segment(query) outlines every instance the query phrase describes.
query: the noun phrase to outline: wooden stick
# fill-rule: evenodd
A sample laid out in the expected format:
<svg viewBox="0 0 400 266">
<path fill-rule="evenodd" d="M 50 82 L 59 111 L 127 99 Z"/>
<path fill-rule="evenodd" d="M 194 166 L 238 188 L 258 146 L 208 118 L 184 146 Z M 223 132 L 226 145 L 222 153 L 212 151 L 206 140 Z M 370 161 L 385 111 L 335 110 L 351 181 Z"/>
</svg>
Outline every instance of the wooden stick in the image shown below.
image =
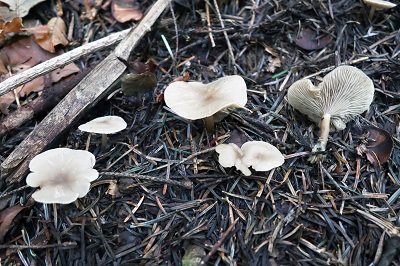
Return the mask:
<svg viewBox="0 0 400 266">
<path fill-rule="evenodd" d="M 116 48 L 114 53 L 112 53 L 95 67 L 36 127 L 27 137 L 6 159 L 1 165 L 1 178 L 6 178 L 6 182 L 10 183 L 19 182 L 27 174 L 29 161 L 35 156 L 51 145 L 54 140 L 64 131 L 80 118 L 86 111 L 97 103 L 101 99 L 110 92 L 112 84 L 122 75 L 127 66 L 119 59 L 127 60 L 131 52 L 145 34 L 148 31 L 170 2 L 170 0 L 158 0 L 151 8 L 143 19 Z"/>
<path fill-rule="evenodd" d="M 43 75 L 52 71 L 56 69 L 64 66 L 87 55 L 91 54 L 99 50 L 106 48 L 115 44 L 125 38 L 131 29 L 128 29 L 123 31 L 115 33 L 103 38 L 90 43 L 88 43 L 66 53 L 60 55 L 37 65 L 18 74 L 12 76 L 0 83 L 0 96 L 34 79 L 39 76 Z"/>
</svg>

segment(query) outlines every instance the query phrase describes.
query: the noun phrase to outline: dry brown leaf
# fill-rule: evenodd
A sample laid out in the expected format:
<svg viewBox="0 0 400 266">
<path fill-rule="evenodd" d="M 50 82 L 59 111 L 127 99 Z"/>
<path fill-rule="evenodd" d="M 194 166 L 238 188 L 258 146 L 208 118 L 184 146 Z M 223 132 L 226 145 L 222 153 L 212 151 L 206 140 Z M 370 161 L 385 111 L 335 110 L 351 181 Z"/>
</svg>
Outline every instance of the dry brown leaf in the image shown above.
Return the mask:
<svg viewBox="0 0 400 266">
<path fill-rule="evenodd" d="M 30 28 L 25 29 L 34 35 L 36 42 L 44 49 L 54 54 L 56 45 L 67 45 L 68 41 L 66 37 L 66 26 L 63 20 L 59 17 L 55 17 L 50 19 L 47 25 L 41 25 L 36 27 Z"/>
<path fill-rule="evenodd" d="M 119 22 L 123 23 L 131 20 L 136 21 L 140 20 L 143 16 L 143 14 L 135 0 L 113 0 L 111 5 L 112 9 L 112 13 L 115 19 Z"/>
<path fill-rule="evenodd" d="M 23 17 L 27 15 L 28 14 L 30 9 L 34 6 L 41 2 L 46 1 L 44 0 L 0 0 L 0 2 L 2 2 L 8 5 L 10 10 L 16 12 L 16 13 L 19 17 Z"/>
<path fill-rule="evenodd" d="M 10 229 L 14 220 L 14 219 L 25 207 L 19 205 L 15 205 L 15 206 L 10 207 L 0 212 L 0 243 L 3 243 L 4 239 L 5 236 Z"/>
<path fill-rule="evenodd" d="M 314 50 L 321 49 L 325 47 L 332 42 L 332 37 L 329 35 L 319 36 L 318 37 L 316 32 L 311 29 L 307 28 L 303 29 L 298 38 L 294 40 L 297 45 L 302 48 L 306 50 Z"/>
<path fill-rule="evenodd" d="M 9 21 L 2 22 L 0 17 L 0 45 L 3 45 L 6 38 L 8 34 L 16 32 L 20 32 L 22 27 L 22 19 L 18 17 L 15 17 Z"/>
<path fill-rule="evenodd" d="M 74 64 L 69 64 L 61 68 L 57 69 L 50 73 L 51 78 L 51 82 L 54 83 L 58 82 L 60 80 L 65 77 L 78 72 L 80 71 L 79 67 L 78 67 Z"/>
<path fill-rule="evenodd" d="M 11 75 L 13 75 L 30 68 L 55 56 L 47 51 L 43 50 L 40 46 L 36 44 L 32 37 L 21 39 L 13 43 L 2 48 L 0 52 L 0 82 Z M 41 91 L 44 87 L 48 86 L 52 83 L 57 82 L 62 78 L 70 75 L 74 73 L 79 72 L 79 68 L 74 64 L 70 64 L 62 68 L 57 69 L 46 75 L 37 78 L 17 88 L 14 92 L 10 92 L 0 97 L 0 111 L 6 114 L 9 106 L 15 99 L 15 91 L 20 98 L 32 92 L 36 92 Z"/>
<path fill-rule="evenodd" d="M 360 155 L 365 154 L 368 160 L 376 167 L 380 166 L 389 160 L 392 152 L 394 144 L 393 139 L 389 133 L 385 130 L 375 127 L 371 126 L 366 128 L 368 138 L 365 145 L 363 144 L 357 147 L 357 153 Z"/>
</svg>

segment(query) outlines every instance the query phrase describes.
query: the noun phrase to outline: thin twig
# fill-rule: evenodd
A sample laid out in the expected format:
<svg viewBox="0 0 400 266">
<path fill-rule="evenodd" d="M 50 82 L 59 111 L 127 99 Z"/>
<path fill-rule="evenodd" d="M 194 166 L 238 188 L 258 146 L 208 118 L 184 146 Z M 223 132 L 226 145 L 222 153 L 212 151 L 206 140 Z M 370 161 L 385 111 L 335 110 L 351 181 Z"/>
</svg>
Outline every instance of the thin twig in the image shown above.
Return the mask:
<svg viewBox="0 0 400 266">
<path fill-rule="evenodd" d="M 38 249 L 57 248 L 72 248 L 77 246 L 77 243 L 75 242 L 65 242 L 61 243 L 54 244 L 40 245 L 0 245 L 0 249 L 16 249 L 20 250 L 25 249 Z"/>
<path fill-rule="evenodd" d="M 234 55 L 232 46 L 229 39 L 228 35 L 226 31 L 223 31 L 224 36 L 227 44 L 229 53 L 232 63 L 232 64 L 234 67 L 234 72 L 236 75 L 237 69 L 236 71 L 235 57 Z M 222 29 L 225 29 L 225 27 L 218 5 L 217 0 L 214 0 L 214 4 L 218 19 L 219 19 L 221 26 Z"/>
<path fill-rule="evenodd" d="M 192 182 L 188 181 L 175 181 L 173 180 L 150 176 L 146 175 L 134 174 L 122 173 L 106 172 L 102 172 L 99 174 L 106 176 L 122 177 L 135 178 L 143 180 L 147 180 L 156 182 L 165 183 L 172 185 L 183 187 L 189 189 L 191 189 L 193 185 Z"/>
</svg>

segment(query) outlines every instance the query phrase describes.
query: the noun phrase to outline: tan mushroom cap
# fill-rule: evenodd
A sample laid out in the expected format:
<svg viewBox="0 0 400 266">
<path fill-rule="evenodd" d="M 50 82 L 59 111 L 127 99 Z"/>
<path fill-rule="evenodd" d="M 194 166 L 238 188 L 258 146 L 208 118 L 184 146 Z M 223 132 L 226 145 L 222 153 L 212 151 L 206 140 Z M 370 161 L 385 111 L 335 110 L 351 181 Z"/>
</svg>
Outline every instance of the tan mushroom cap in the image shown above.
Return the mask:
<svg viewBox="0 0 400 266">
<path fill-rule="evenodd" d="M 98 178 L 98 172 L 93 167 L 95 164 L 95 158 L 93 154 L 87 151 L 81 150 L 74 150 L 66 148 L 57 148 L 46 151 L 34 157 L 31 161 L 29 165 L 31 172 L 26 179 L 27 185 L 34 187 L 41 187 L 38 191 L 34 192 L 32 196 L 37 202 L 48 203 L 56 203 L 67 204 L 72 202 L 81 197 L 85 196 L 90 191 L 90 182 Z"/>
<path fill-rule="evenodd" d="M 388 1 L 378 0 L 364 0 L 364 3 L 369 6 L 376 9 L 377 10 L 383 10 L 393 8 L 397 6 L 397 5 Z"/>
<path fill-rule="evenodd" d="M 268 171 L 274 168 L 281 166 L 284 162 L 284 158 L 281 152 L 274 146 L 266 142 L 260 141 L 249 141 L 242 145 L 241 149 L 244 155 L 242 160 L 245 165 L 251 166 L 254 170 L 259 171 Z"/>
<path fill-rule="evenodd" d="M 101 134 L 113 134 L 123 130 L 127 127 L 127 124 L 121 117 L 117 116 L 106 116 L 102 117 L 96 118 L 86 123 L 79 126 L 78 129 L 85 132 Z"/>
<path fill-rule="evenodd" d="M 167 106 L 175 113 L 184 118 L 193 120 L 205 118 L 213 115 L 224 108 L 233 107 L 244 107 L 247 102 L 247 88 L 244 79 L 236 74 L 231 76 L 226 76 L 208 84 L 204 84 L 199 82 L 191 82 L 177 81 L 169 84 L 164 93 L 164 98 Z"/>
<path fill-rule="evenodd" d="M 231 143 L 227 144 L 221 144 L 217 146 L 215 150 L 219 155 L 219 163 L 224 167 L 232 167 L 234 166 L 239 170 L 245 175 L 247 176 L 251 175 L 251 171 L 248 168 L 248 166 L 244 165 L 242 161 L 243 153 L 241 149 L 235 144 L 234 143 Z"/>
<path fill-rule="evenodd" d="M 356 115 L 360 114 L 368 109 L 373 99 L 374 93 L 374 86 L 372 80 L 360 70 L 355 67 L 349 66 L 339 66 L 324 77 L 322 82 L 318 86 L 314 86 L 310 80 L 306 79 L 300 80 L 292 84 L 288 91 L 288 101 L 293 107 L 309 117 L 314 122 L 319 123 L 322 117 L 326 114 L 330 115 L 331 123 L 337 130 L 341 130 L 345 128 L 347 122 L 353 119 Z"/>
</svg>

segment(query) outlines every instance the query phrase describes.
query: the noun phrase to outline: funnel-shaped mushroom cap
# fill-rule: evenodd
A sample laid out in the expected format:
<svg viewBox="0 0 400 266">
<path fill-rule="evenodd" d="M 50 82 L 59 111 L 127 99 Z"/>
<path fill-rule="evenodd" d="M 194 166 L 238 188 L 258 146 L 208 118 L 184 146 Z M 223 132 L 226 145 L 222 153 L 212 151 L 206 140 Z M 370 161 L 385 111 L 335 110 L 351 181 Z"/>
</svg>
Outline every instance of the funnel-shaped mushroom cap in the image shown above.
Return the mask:
<svg viewBox="0 0 400 266">
<path fill-rule="evenodd" d="M 96 118 L 86 123 L 79 126 L 78 129 L 85 132 L 103 134 L 113 134 L 123 130 L 127 127 L 127 124 L 121 117 L 117 116 L 106 116 L 102 117 Z"/>
<path fill-rule="evenodd" d="M 318 86 L 314 86 L 311 81 L 307 79 L 298 81 L 292 84 L 288 91 L 288 101 L 293 107 L 309 117 L 314 122 L 319 123 L 322 117 L 326 114 L 331 115 L 331 122 L 337 130 L 344 129 L 347 122 L 353 119 L 356 115 L 360 114 L 368 109 L 373 99 L 374 93 L 374 88 L 372 80 L 360 70 L 355 67 L 349 66 L 339 66 L 324 77 L 322 82 Z"/>
<path fill-rule="evenodd" d="M 235 144 L 234 143 L 230 143 L 228 144 L 221 144 L 217 146 L 215 150 L 219 155 L 219 163 L 224 167 L 232 167 L 234 166 L 239 170 L 245 175 L 247 176 L 251 175 L 251 172 L 246 165 L 244 165 L 242 161 L 243 153 L 239 147 Z"/>
<path fill-rule="evenodd" d="M 66 148 L 57 148 L 42 153 L 34 157 L 30 162 L 29 167 L 32 172 L 27 176 L 26 181 L 29 186 L 34 187 L 40 187 L 40 190 L 36 191 L 32 196 L 37 202 L 48 203 L 58 203 L 67 204 L 72 202 L 79 198 L 84 196 L 89 192 L 90 186 L 90 182 L 95 180 L 98 176 L 98 172 L 93 167 L 95 164 L 95 158 L 93 154 L 87 151 L 81 150 L 74 150 Z"/>
<path fill-rule="evenodd" d="M 231 106 L 238 107 L 244 107 L 247 101 L 247 89 L 243 78 L 237 75 L 226 76 L 208 84 L 204 84 L 199 82 L 191 82 L 177 81 L 172 83 L 165 89 L 164 98 L 167 106 L 175 113 L 184 118 L 194 120 L 211 116 L 223 109 Z"/>
<path fill-rule="evenodd" d="M 243 144 L 241 148 L 244 155 L 242 160 L 245 165 L 250 166 L 257 171 L 268 171 L 274 168 L 281 166 L 284 162 L 284 158 L 281 152 L 274 146 L 268 143 L 261 141 L 250 141 Z"/>
<path fill-rule="evenodd" d="M 376 9 L 376 10 L 380 10 L 389 9 L 397 6 L 395 5 L 397 4 L 392 3 L 388 1 L 378 0 L 364 0 L 364 3 L 369 6 Z"/>
</svg>

